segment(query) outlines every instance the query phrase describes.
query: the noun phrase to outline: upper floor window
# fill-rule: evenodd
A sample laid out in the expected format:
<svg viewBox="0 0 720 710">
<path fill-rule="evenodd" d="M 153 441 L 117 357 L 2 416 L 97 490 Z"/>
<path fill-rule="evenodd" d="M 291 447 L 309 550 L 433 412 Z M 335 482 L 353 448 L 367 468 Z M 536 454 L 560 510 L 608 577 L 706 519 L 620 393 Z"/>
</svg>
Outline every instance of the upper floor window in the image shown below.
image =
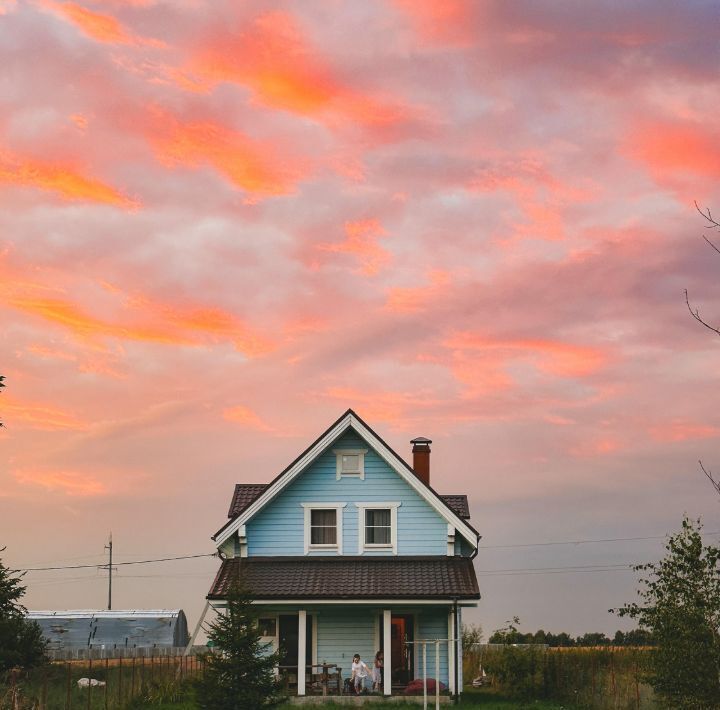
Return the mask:
<svg viewBox="0 0 720 710">
<path fill-rule="evenodd" d="M 335 509 L 325 510 L 310 510 L 310 545 L 331 545 L 335 546 L 337 543 L 337 512 Z"/>
<path fill-rule="evenodd" d="M 303 503 L 304 513 L 304 551 L 306 555 L 311 551 L 336 551 L 342 555 L 342 512 L 347 503 Z"/>
<path fill-rule="evenodd" d="M 383 508 L 381 509 L 365 509 L 365 546 L 376 545 L 387 546 L 391 545 L 391 533 L 392 529 L 391 522 L 391 510 Z"/>
<path fill-rule="evenodd" d="M 364 457 L 368 449 L 337 449 L 332 451 L 336 456 L 336 479 L 339 480 L 344 476 L 356 476 L 363 480 L 365 475 L 364 464 Z"/>
<path fill-rule="evenodd" d="M 364 551 L 385 550 L 397 555 L 397 509 L 401 505 L 399 502 L 387 503 L 364 502 L 355 504 L 358 509 L 359 546 L 358 553 L 362 555 Z"/>
</svg>

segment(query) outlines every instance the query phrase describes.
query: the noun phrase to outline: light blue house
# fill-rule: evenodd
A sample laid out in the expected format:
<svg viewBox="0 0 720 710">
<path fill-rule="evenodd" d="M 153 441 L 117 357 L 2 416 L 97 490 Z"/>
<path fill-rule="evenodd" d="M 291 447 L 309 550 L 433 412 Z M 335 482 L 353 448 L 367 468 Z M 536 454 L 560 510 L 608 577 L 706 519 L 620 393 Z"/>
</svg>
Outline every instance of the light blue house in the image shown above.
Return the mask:
<svg viewBox="0 0 720 710">
<path fill-rule="evenodd" d="M 427 677 L 438 678 L 453 694 L 462 690 L 461 645 L 458 641 L 462 608 L 476 605 L 480 596 L 472 561 L 477 552 L 479 534 L 470 524 L 466 495 L 439 495 L 430 484 L 430 439 L 413 439 L 413 467 L 408 466 L 352 409 L 346 412 L 269 484 L 237 484 L 227 522 L 213 537 L 223 562 L 207 598 L 210 604 L 219 608 L 235 575 L 250 588 L 261 613 L 261 628 L 268 643 L 282 652 L 281 666 L 294 669 L 293 682 L 299 696 L 310 692 L 320 664 L 336 664 L 348 678 L 353 654 L 359 653 L 370 666 L 377 650 L 383 650 L 385 663 L 382 691 L 386 696 L 402 691 L 409 681 L 423 676 L 423 641 L 427 641 L 425 652 Z"/>
</svg>

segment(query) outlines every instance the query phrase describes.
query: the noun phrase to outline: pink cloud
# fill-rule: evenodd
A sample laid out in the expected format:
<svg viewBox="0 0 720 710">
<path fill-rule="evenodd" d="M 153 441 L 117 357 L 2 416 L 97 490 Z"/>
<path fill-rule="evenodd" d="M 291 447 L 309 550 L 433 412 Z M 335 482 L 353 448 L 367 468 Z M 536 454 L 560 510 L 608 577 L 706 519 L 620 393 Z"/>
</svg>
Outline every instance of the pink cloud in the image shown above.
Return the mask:
<svg viewBox="0 0 720 710">
<path fill-rule="evenodd" d="M 707 423 L 688 421 L 680 418 L 676 418 L 671 421 L 655 425 L 649 428 L 649 432 L 656 441 L 663 442 L 681 442 L 685 441 L 712 438 L 717 438 L 720 434 L 720 427 Z"/>
<path fill-rule="evenodd" d="M 244 31 L 234 34 L 225 29 L 218 30 L 202 44 L 194 49 L 187 70 L 175 73 L 181 86 L 191 90 L 207 91 L 219 83 L 228 82 L 239 84 L 249 89 L 255 101 L 266 106 L 316 120 L 338 129 L 348 122 L 361 126 L 379 135 L 406 127 L 418 121 L 421 112 L 395 99 L 374 94 L 352 86 L 352 82 L 343 80 L 327 58 L 307 40 L 294 16 L 287 12 L 273 11 L 256 17 Z"/>
<path fill-rule="evenodd" d="M 335 254 L 348 254 L 357 260 L 360 273 L 369 276 L 374 276 L 391 262 L 393 256 L 377 242 L 386 235 L 385 230 L 375 218 L 362 220 L 346 222 L 344 226 L 346 237 L 343 242 L 323 242 L 316 245 L 317 251 Z"/>
<path fill-rule="evenodd" d="M 261 432 L 272 432 L 273 428 L 263 420 L 260 416 L 247 406 L 241 405 L 235 405 L 235 406 L 224 409 L 223 414 L 224 419 L 239 425 L 242 427 Z"/>
<path fill-rule="evenodd" d="M 12 473 L 19 484 L 40 487 L 51 493 L 58 493 L 73 497 L 94 497 L 104 495 L 108 492 L 105 485 L 92 476 L 85 474 L 69 471 L 42 471 L 20 470 Z"/>
<path fill-rule="evenodd" d="M 0 150 L 0 184 L 21 187 L 30 187 L 52 192 L 58 195 L 66 201 L 105 204 L 133 211 L 139 206 L 139 202 L 125 195 L 118 190 L 92 177 L 83 174 L 75 167 L 70 165 L 18 158 Z"/>
<path fill-rule="evenodd" d="M 276 145 L 268 141 L 258 141 L 239 131 L 229 129 L 211 121 L 182 122 L 166 113 L 161 112 L 156 115 L 148 137 L 162 162 L 171 167 L 179 166 L 196 167 L 206 165 L 213 167 L 235 186 L 241 188 L 255 198 L 288 194 L 295 191 L 297 183 L 310 173 L 309 161 L 292 157 L 287 153 L 279 152 Z"/>
</svg>

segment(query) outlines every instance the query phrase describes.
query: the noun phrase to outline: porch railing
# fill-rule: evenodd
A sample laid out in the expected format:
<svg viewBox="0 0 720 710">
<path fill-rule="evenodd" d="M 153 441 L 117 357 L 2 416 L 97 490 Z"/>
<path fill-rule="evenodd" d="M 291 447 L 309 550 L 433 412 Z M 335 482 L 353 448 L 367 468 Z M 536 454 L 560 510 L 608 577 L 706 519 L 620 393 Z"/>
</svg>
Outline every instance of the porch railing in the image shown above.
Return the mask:
<svg viewBox="0 0 720 710">
<path fill-rule="evenodd" d="M 325 696 L 330 695 L 342 695 L 343 691 L 342 668 L 336 664 L 328 663 L 310 664 L 304 666 L 306 694 L 309 695 L 313 694 Z M 278 670 L 281 682 L 288 694 L 297 691 L 298 666 L 280 665 Z"/>
</svg>

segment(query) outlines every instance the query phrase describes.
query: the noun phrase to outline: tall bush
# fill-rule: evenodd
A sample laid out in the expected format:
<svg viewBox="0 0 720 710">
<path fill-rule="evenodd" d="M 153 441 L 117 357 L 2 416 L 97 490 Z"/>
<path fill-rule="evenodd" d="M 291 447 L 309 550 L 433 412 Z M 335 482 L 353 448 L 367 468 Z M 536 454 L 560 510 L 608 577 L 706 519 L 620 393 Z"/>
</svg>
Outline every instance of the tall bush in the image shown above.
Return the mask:
<svg viewBox="0 0 720 710">
<path fill-rule="evenodd" d="M 628 604 L 616 611 L 621 616 L 628 616 L 638 620 L 641 627 L 651 632 L 656 645 L 650 656 L 651 668 L 649 680 L 660 700 L 666 707 L 681 710 L 701 710 L 720 707 L 720 547 L 703 545 L 700 522 L 684 518 L 680 532 L 670 537 L 666 545 L 666 555 L 660 562 L 641 565 L 635 568 L 647 575 L 641 579 L 640 603 Z"/>
</svg>

